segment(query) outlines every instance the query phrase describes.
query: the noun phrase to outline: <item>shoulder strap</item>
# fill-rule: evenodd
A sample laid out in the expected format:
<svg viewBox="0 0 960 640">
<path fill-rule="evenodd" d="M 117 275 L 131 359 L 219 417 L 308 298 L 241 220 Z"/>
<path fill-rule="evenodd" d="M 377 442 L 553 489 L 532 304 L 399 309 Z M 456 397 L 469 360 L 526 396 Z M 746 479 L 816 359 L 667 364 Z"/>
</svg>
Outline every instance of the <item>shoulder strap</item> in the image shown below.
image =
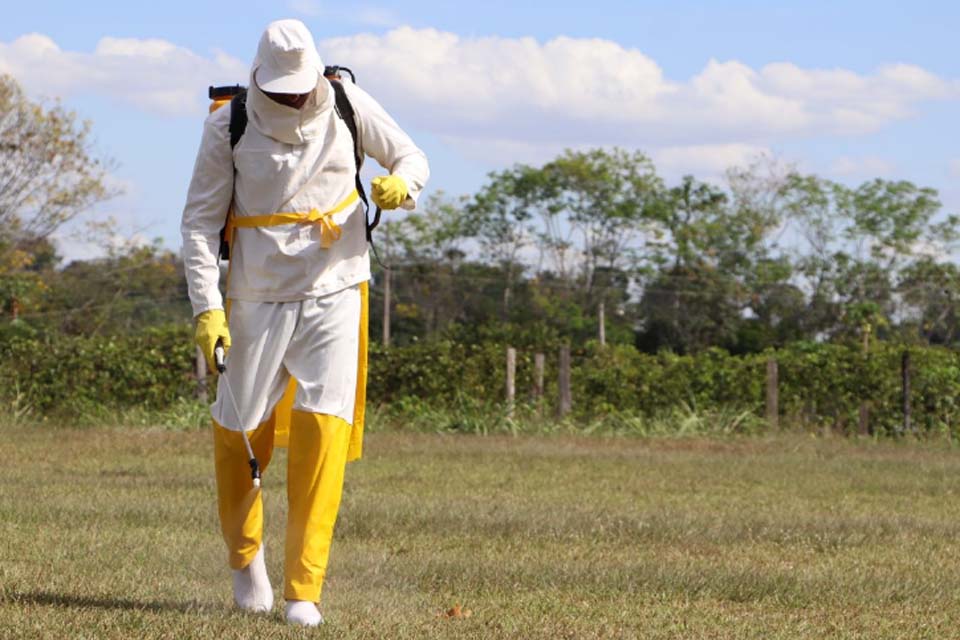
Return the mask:
<svg viewBox="0 0 960 640">
<path fill-rule="evenodd" d="M 231 149 L 235 148 L 245 132 L 248 120 L 246 109 L 247 90 L 243 89 L 230 100 L 230 114 L 229 129 Z M 228 237 L 230 224 L 229 218 L 233 213 L 228 209 L 227 218 L 220 232 L 220 240 L 218 258 L 224 260 L 230 260 L 230 249 L 229 245 L 231 238 Z"/>
<path fill-rule="evenodd" d="M 339 80 L 330 79 L 329 81 L 334 91 L 335 97 L 335 107 L 340 118 L 343 120 L 351 134 L 354 145 L 354 155 L 357 168 L 359 172 L 363 159 L 356 120 L 356 115 L 342 82 Z"/>
<path fill-rule="evenodd" d="M 235 147 L 245 132 L 248 120 L 246 108 L 246 100 L 247 94 L 246 90 L 242 90 L 230 100 L 230 120 L 229 124 L 230 140 L 231 149 Z"/>
<path fill-rule="evenodd" d="M 358 132 L 355 110 L 351 104 L 341 81 L 334 79 L 328 79 L 335 93 L 335 107 L 339 117 L 343 120 L 351 134 L 354 145 L 354 152 L 356 168 L 355 180 L 356 188 L 368 213 L 370 209 L 369 203 L 360 174 L 363 161 L 363 154 L 361 142 Z M 381 212 L 378 206 L 375 212 L 372 223 L 368 218 L 366 224 L 366 236 L 368 242 L 372 242 L 372 232 L 380 223 Z"/>
</svg>

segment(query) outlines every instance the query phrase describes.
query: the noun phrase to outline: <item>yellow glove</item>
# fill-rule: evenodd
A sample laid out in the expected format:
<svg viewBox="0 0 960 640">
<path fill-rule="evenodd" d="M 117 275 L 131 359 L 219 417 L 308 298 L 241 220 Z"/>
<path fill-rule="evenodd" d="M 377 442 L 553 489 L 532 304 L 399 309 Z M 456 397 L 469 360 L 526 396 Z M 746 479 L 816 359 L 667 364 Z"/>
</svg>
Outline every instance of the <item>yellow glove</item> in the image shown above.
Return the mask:
<svg viewBox="0 0 960 640">
<path fill-rule="evenodd" d="M 225 354 L 231 344 L 231 339 L 224 311 L 220 309 L 211 309 L 200 314 L 197 318 L 195 341 L 202 351 L 207 361 L 210 371 L 215 370 L 214 353 L 217 342 L 221 341 Z"/>
<path fill-rule="evenodd" d="M 408 198 L 408 188 L 404 178 L 394 175 L 376 177 L 372 181 L 372 199 L 377 206 L 384 210 L 392 210 L 397 208 Z"/>
</svg>

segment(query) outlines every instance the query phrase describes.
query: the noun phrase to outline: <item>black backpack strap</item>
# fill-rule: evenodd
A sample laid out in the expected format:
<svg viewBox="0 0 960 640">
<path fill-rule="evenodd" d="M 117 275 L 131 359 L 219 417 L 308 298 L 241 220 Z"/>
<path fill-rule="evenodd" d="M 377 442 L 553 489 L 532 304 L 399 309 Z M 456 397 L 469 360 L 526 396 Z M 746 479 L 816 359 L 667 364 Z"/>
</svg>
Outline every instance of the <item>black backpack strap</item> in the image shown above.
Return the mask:
<svg viewBox="0 0 960 640">
<path fill-rule="evenodd" d="M 246 107 L 247 90 L 242 90 L 230 100 L 230 120 L 229 124 L 230 140 L 231 149 L 235 148 L 243 135 L 247 125 L 248 119 Z"/>
<path fill-rule="evenodd" d="M 229 123 L 230 145 L 231 149 L 235 148 L 244 134 L 247 125 L 248 119 L 246 108 L 246 100 L 247 94 L 246 90 L 242 90 L 233 97 L 230 102 L 230 119 Z M 224 260 L 230 260 L 230 250 L 229 243 L 230 239 L 226 237 L 227 226 L 226 221 L 220 232 L 219 259 Z"/>
<path fill-rule="evenodd" d="M 363 153 L 357 126 L 355 111 L 340 80 L 328 79 L 335 93 L 335 106 L 339 117 L 343 120 L 351 134 L 354 145 L 354 152 L 356 167 L 355 182 L 358 193 L 365 206 L 368 216 L 366 223 L 366 240 L 372 243 L 372 232 L 378 226 L 381 216 L 381 211 L 378 206 L 375 211 L 373 221 L 369 220 L 370 205 L 361 179 L 360 172 L 363 160 Z"/>
</svg>

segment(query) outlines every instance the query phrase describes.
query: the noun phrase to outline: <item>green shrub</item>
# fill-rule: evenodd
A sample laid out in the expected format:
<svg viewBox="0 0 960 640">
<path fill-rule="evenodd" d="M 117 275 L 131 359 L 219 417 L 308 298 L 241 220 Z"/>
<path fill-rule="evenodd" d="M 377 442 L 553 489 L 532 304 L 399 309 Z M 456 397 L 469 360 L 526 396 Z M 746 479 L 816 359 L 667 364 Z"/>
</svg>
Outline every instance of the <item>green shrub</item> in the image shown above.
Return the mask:
<svg viewBox="0 0 960 640">
<path fill-rule="evenodd" d="M 903 425 L 901 374 L 902 344 L 876 343 L 867 355 L 857 346 L 802 342 L 762 354 L 735 356 L 716 348 L 692 355 L 646 354 L 626 345 L 601 346 L 593 342 L 572 351 L 572 390 L 575 412 L 565 424 L 584 430 L 660 433 L 670 421 L 692 432 L 756 431 L 764 412 L 766 366 L 771 357 L 779 363 L 780 410 L 785 424 L 856 431 L 862 405 L 869 409 L 871 430 L 876 433 L 897 433 Z M 141 335 L 107 338 L 39 334 L 23 326 L 7 325 L 0 333 L 0 400 L 9 420 L 21 421 L 51 415 L 100 419 L 114 412 L 139 424 L 159 416 L 173 416 L 178 424 L 202 423 L 202 405 L 195 400 L 194 349 L 190 328 L 186 325 L 147 330 Z M 507 345 L 498 342 L 468 343 L 443 340 L 387 349 L 371 345 L 368 399 L 371 411 L 385 411 L 391 422 L 415 421 L 422 428 L 483 433 L 556 428 L 557 352 L 546 354 L 545 396 L 537 407 L 533 405 L 534 351 L 518 350 L 514 419 L 504 411 Z M 913 425 L 923 433 L 954 433 L 960 430 L 960 357 L 950 349 L 910 347 L 912 361 L 911 402 Z"/>
<path fill-rule="evenodd" d="M 105 338 L 101 337 L 78 337 L 59 335 L 7 335 L 0 345 L 0 389 L 8 390 L 17 389 L 34 412 L 70 415 L 82 413 L 98 406 L 116 408 L 137 406 L 146 409 L 161 409 L 195 394 L 196 380 L 193 373 L 194 351 L 191 333 L 187 327 L 176 326 L 149 330 L 135 336 Z"/>
</svg>

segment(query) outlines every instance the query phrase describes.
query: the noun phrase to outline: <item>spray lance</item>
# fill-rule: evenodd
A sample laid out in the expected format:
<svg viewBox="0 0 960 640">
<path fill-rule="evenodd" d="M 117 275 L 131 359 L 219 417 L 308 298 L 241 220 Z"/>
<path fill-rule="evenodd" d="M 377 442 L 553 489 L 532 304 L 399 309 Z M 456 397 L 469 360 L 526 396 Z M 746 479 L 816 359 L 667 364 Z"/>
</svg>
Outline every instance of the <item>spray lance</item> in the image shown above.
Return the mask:
<svg viewBox="0 0 960 640">
<path fill-rule="evenodd" d="M 225 352 L 221 341 L 218 340 L 214 352 L 216 369 L 220 375 L 219 382 L 223 384 L 225 388 L 239 420 L 239 408 L 227 378 L 224 374 L 226 370 L 225 359 Z M 251 475 L 254 489 L 261 487 L 261 472 L 259 464 L 254 454 L 247 435 L 241 423 L 240 431 L 249 459 L 248 463 L 251 469 Z"/>
</svg>

